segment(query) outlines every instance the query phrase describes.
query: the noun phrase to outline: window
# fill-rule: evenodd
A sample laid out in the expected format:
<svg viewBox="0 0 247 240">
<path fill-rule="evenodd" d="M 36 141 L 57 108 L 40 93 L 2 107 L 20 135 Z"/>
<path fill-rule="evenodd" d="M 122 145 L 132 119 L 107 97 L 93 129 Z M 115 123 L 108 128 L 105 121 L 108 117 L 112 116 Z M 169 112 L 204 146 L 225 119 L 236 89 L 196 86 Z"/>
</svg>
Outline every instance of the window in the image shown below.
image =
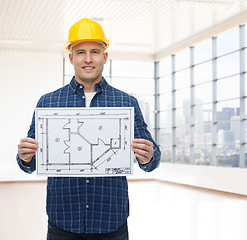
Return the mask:
<svg viewBox="0 0 247 240">
<path fill-rule="evenodd" d="M 246 27 L 238 27 L 210 39 L 209 39 L 179 53 L 173 55 L 173 62 L 169 57 L 162 61 L 160 65 L 160 72 L 167 74 L 165 78 L 161 77 L 160 92 L 160 97 L 161 101 L 160 108 L 161 112 L 160 116 L 160 144 L 162 147 L 164 161 L 179 163 L 236 167 L 247 167 L 247 146 L 246 142 L 247 134 L 247 122 L 246 117 L 247 107 L 246 103 L 247 84 L 245 83 L 246 69 L 246 43 L 247 41 L 240 43 L 240 39 L 247 36 Z M 168 63 L 174 64 L 168 69 L 162 69 Z M 169 78 L 175 82 L 168 84 L 167 81 L 170 73 Z M 212 46 L 216 46 L 215 51 Z M 175 70 L 171 74 L 171 69 Z M 166 91 L 170 89 L 170 93 Z"/>
</svg>

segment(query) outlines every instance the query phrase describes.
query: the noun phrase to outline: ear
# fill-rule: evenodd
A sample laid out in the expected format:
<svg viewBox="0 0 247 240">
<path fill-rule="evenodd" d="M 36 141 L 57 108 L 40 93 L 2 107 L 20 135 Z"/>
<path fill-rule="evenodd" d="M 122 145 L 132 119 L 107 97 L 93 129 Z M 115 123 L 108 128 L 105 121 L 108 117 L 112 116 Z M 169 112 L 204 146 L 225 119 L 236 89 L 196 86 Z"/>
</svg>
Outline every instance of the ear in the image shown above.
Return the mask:
<svg viewBox="0 0 247 240">
<path fill-rule="evenodd" d="M 69 54 L 70 63 L 73 65 L 73 55 L 74 54 L 70 53 Z"/>
<path fill-rule="evenodd" d="M 104 65 L 107 61 L 108 57 L 108 52 L 105 52 L 104 55 Z"/>
</svg>

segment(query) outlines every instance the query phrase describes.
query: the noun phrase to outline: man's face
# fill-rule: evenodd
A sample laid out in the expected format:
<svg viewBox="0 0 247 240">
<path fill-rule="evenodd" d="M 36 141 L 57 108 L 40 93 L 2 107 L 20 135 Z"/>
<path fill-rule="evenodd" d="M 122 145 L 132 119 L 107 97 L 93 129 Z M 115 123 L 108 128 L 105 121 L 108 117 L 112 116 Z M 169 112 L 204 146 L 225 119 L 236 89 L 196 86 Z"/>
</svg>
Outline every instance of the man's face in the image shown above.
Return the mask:
<svg viewBox="0 0 247 240">
<path fill-rule="evenodd" d="M 104 52 L 103 46 L 99 43 L 95 42 L 83 42 L 78 44 L 73 47 L 72 52 L 69 56 L 71 64 L 75 65 L 74 66 L 75 72 L 75 80 L 82 84 L 85 83 L 90 83 L 94 84 L 101 81 L 102 79 L 102 72 L 105 64 L 107 60 L 108 54 Z"/>
</svg>

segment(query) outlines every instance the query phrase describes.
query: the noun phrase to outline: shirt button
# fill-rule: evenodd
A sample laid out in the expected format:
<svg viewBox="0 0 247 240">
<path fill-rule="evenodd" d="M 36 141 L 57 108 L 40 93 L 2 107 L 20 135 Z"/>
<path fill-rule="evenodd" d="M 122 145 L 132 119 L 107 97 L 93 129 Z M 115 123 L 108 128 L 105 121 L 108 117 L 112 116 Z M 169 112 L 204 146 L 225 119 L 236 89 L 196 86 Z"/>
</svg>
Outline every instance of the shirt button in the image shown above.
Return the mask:
<svg viewBox="0 0 247 240">
<path fill-rule="evenodd" d="M 82 85 L 80 85 L 80 89 L 82 89 Z"/>
<path fill-rule="evenodd" d="M 86 208 L 89 208 L 89 205 L 86 205 Z"/>
<path fill-rule="evenodd" d="M 89 180 L 86 180 L 86 183 L 89 183 Z"/>
<path fill-rule="evenodd" d="M 82 96 L 82 99 L 86 98 L 84 97 L 86 96 Z"/>
</svg>

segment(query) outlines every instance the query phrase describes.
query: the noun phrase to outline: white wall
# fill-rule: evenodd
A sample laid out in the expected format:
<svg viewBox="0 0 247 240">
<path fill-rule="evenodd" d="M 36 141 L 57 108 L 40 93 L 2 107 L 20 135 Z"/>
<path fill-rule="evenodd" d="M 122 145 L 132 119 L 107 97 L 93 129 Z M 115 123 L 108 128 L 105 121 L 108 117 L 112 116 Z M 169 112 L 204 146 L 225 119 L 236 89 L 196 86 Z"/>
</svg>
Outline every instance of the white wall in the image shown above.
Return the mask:
<svg viewBox="0 0 247 240">
<path fill-rule="evenodd" d="M 38 100 L 44 93 L 52 91 L 62 86 L 63 80 L 63 58 L 62 54 L 56 53 L 29 52 L 13 51 L 0 51 L 0 81 L 1 85 L 0 90 L 0 109 L 1 113 L 0 124 L 0 131 L 1 135 L 0 142 L 1 149 L 0 162 L 1 166 L 0 171 L 0 180 L 6 180 L 31 178 L 28 174 L 22 173 L 17 165 L 16 161 L 17 145 L 20 139 L 26 136 L 32 117 L 34 109 Z"/>
<path fill-rule="evenodd" d="M 5 240 L 46 240 L 47 225 L 46 204 L 46 181 L 19 181 L 17 182 L 0 182 L 0 204 L 1 208 L 0 221 L 0 239 Z"/>
</svg>

